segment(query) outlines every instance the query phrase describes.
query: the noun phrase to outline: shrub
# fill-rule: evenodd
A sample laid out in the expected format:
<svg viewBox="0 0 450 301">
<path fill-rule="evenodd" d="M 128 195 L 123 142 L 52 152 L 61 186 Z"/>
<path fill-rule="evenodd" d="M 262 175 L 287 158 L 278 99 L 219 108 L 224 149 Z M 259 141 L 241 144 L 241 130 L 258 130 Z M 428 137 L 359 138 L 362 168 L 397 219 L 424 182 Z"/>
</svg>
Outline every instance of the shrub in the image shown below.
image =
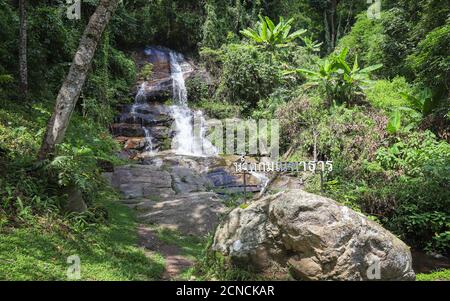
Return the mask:
<svg viewBox="0 0 450 301">
<path fill-rule="evenodd" d="M 351 50 L 349 54 L 350 60 L 354 60 L 357 55 L 362 66 L 376 64 L 383 61 L 383 52 L 380 46 L 384 42 L 383 26 L 381 21 L 374 19 L 375 20 L 368 19 L 366 11 L 365 12 L 357 16 L 357 21 L 353 26 L 349 34 L 345 35 L 339 42 L 337 49 L 349 48 Z"/>
<path fill-rule="evenodd" d="M 449 89 L 448 84 L 448 79 L 450 75 L 450 59 L 448 54 L 450 53 L 450 21 L 448 21 L 446 25 L 437 28 L 429 33 L 417 46 L 417 50 L 407 58 L 407 63 L 417 76 L 417 81 L 433 89 L 436 97 L 443 98 L 447 98 Z"/>
<path fill-rule="evenodd" d="M 351 168 L 351 164 L 347 155 L 333 157 L 335 170 L 330 176 L 329 181 L 325 186 L 327 194 L 336 199 L 347 204 L 361 208 L 363 212 L 377 217 L 380 222 L 410 244 L 416 247 L 446 253 L 450 251 L 447 234 L 450 224 L 450 196 L 448 184 L 450 177 L 450 145 L 443 141 L 437 141 L 434 135 L 428 131 L 423 133 L 419 132 L 404 134 L 401 138 L 397 137 L 393 142 L 386 146 L 382 146 L 375 150 L 374 156 L 362 156 L 355 168 Z"/>
<path fill-rule="evenodd" d="M 370 103 L 376 108 L 382 109 L 386 111 L 392 111 L 402 106 L 406 106 L 408 104 L 402 95 L 402 93 L 411 93 L 411 88 L 410 86 L 403 77 L 396 77 L 391 80 L 379 80 L 375 81 L 372 87 L 366 91 L 367 98 Z"/>
<path fill-rule="evenodd" d="M 207 99 L 203 99 L 195 105 L 197 109 L 202 109 L 208 117 L 219 119 L 233 118 L 239 116 L 242 109 L 240 106 L 232 104 L 222 101 Z"/>
<path fill-rule="evenodd" d="M 360 69 L 357 56 L 351 65 L 347 60 L 349 49 L 345 47 L 341 52 L 331 55 L 316 65 L 318 70 L 299 69 L 287 72 L 287 74 L 295 72 L 306 76 L 309 82 L 307 84 L 308 87 L 316 87 L 326 95 L 326 103 L 328 107 L 334 104 L 353 103 L 359 102 L 364 96 L 364 92 L 371 84 L 370 73 L 382 67 L 381 64 L 369 66 Z"/>
<path fill-rule="evenodd" d="M 280 62 L 272 61 L 272 54 L 261 50 L 254 46 L 248 45 L 231 44 L 226 46 L 223 50 L 223 68 L 220 79 L 220 83 L 215 96 L 217 100 L 222 100 L 239 105 L 246 109 L 253 108 L 257 105 L 258 101 L 269 96 L 275 88 L 283 83 Z"/>
</svg>

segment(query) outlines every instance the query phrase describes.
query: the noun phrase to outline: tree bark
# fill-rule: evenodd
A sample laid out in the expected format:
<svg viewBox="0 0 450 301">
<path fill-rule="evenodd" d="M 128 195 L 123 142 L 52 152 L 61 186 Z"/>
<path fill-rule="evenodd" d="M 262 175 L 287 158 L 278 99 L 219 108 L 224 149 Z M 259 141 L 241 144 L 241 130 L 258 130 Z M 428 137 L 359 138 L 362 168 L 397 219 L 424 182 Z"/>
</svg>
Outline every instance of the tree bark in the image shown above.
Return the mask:
<svg viewBox="0 0 450 301">
<path fill-rule="evenodd" d="M 39 160 L 50 158 L 54 155 L 55 146 L 62 142 L 72 114 L 77 102 L 91 65 L 94 54 L 103 32 L 110 20 L 120 0 L 101 0 L 95 12 L 91 17 L 82 37 L 77 51 L 75 55 L 68 74 L 58 94 L 53 114 L 48 124 L 42 145 L 38 156 Z"/>
<path fill-rule="evenodd" d="M 328 52 L 331 53 L 334 49 L 336 47 L 340 24 L 337 23 L 337 7 L 341 0 L 329 0 L 329 5 L 324 11 L 325 38 L 326 38 L 328 48 Z"/>
<path fill-rule="evenodd" d="M 28 77 L 27 54 L 27 10 L 26 12 L 27 0 L 19 0 L 19 17 L 20 21 L 19 38 L 19 85 L 20 93 L 25 100 L 28 95 Z"/>
</svg>

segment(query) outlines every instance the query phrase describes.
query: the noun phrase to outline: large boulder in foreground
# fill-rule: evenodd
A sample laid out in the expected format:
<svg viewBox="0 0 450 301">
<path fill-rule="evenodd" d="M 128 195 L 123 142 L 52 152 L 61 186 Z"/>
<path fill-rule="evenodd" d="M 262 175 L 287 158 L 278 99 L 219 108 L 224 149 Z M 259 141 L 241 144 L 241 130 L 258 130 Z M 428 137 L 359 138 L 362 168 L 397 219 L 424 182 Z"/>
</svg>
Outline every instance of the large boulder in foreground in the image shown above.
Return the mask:
<svg viewBox="0 0 450 301">
<path fill-rule="evenodd" d="M 250 266 L 264 272 L 272 271 L 288 270 L 295 279 L 315 280 L 415 280 L 415 275 L 412 269 L 412 261 L 409 247 L 391 233 L 366 217 L 330 199 L 298 190 L 288 190 L 255 202 L 245 209 L 237 208 L 232 211 L 217 229 L 212 248 L 224 254 L 235 264 L 242 266 Z"/>
</svg>

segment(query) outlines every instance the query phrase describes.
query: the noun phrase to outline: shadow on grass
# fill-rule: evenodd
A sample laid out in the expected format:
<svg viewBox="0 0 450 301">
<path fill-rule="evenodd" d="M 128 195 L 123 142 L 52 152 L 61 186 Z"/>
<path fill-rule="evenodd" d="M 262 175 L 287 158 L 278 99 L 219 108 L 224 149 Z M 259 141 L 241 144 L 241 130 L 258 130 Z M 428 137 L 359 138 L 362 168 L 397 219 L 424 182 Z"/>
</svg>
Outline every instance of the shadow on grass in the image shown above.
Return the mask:
<svg viewBox="0 0 450 301">
<path fill-rule="evenodd" d="M 81 280 L 156 280 L 160 278 L 164 270 L 164 261 L 161 256 L 155 255 L 151 258 L 146 257 L 143 251 L 137 247 L 137 235 L 136 224 L 131 211 L 123 205 L 109 201 L 102 204 L 108 208 L 110 218 L 108 223 L 104 225 L 99 225 L 94 229 L 81 234 L 74 235 L 73 239 L 69 239 L 57 233 L 46 233 L 33 228 L 14 229 L 11 233 L 0 234 L 0 280 L 67 280 L 66 272 L 70 265 L 66 261 L 69 255 L 79 255 L 81 263 Z"/>
</svg>

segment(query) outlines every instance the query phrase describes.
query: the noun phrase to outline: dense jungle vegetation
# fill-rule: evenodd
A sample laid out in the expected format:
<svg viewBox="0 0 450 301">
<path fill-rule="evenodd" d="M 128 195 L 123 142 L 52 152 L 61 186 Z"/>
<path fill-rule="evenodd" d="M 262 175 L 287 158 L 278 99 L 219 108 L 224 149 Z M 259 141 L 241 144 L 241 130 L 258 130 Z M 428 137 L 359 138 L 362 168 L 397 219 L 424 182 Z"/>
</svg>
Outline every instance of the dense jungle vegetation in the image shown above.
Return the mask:
<svg viewBox="0 0 450 301">
<path fill-rule="evenodd" d="M 99 0 L 82 1 L 81 19 L 67 19 L 64 0 L 27 0 L 27 51 L 28 84 L 25 90 L 19 70 L 20 28 L 19 1 L 0 0 L 0 279 L 64 279 L 58 267 L 66 267 L 66 256 L 77 253 L 89 258 L 88 274 L 90 279 L 159 279 L 162 258 L 154 257 L 154 270 L 140 268 L 148 259 L 135 245 L 134 221 L 131 212 L 113 203 L 115 195 L 100 174 L 123 161 L 116 156 L 119 147 L 107 129 L 120 103 L 132 103 L 131 89 L 140 73 L 132 57 L 133 51 L 148 45 L 162 45 L 184 53 L 209 72 L 212 81 L 207 83 L 198 77 L 188 82 L 189 103 L 214 118 L 277 118 L 281 121 L 282 153 L 293 147 L 294 151 L 289 160 L 313 158 L 334 161 L 334 171 L 325 175 L 322 189 L 319 176 L 308 180 L 307 189 L 330 197 L 373 218 L 413 247 L 427 252 L 450 255 L 450 8 L 446 0 L 383 0 L 380 17 L 368 17 L 366 1 L 330 0 L 122 0 L 103 34 L 64 140 L 57 145 L 55 156 L 43 161 L 37 159 L 48 121 L 52 114 L 56 97 L 67 73 L 85 27 Z M 74 185 L 81 190 L 89 208 L 85 213 L 71 213 L 65 210 L 65 189 Z M 36 266 L 34 275 L 26 275 L 25 268 Z M 19 265 L 8 264 L 12 253 Z"/>
</svg>

